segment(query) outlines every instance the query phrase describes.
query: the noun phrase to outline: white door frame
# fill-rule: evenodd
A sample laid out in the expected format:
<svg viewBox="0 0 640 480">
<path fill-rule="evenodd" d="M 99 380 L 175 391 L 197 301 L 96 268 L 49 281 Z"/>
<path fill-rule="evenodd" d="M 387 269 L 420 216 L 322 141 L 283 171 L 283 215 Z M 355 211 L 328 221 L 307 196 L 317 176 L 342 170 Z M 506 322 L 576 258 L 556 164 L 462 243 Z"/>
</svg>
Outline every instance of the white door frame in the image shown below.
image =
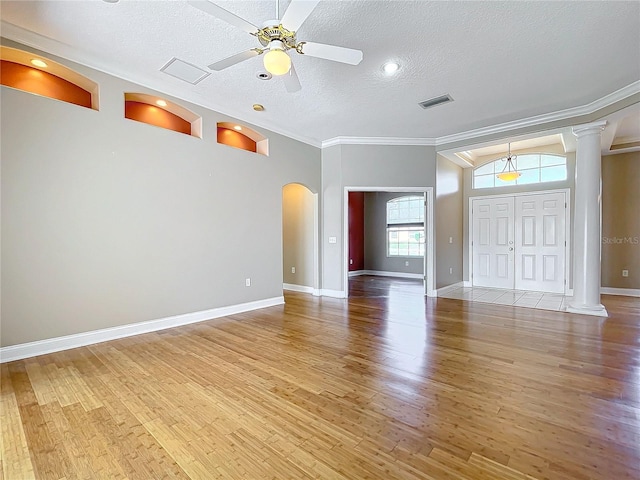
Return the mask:
<svg viewBox="0 0 640 480">
<path fill-rule="evenodd" d="M 469 262 L 469 286 L 473 286 L 473 247 L 472 243 L 473 235 L 473 212 L 472 208 L 474 200 L 481 199 L 528 196 L 539 194 L 564 193 L 567 206 L 565 210 L 565 238 L 566 244 L 564 252 L 565 254 L 565 275 L 564 294 L 567 295 L 571 293 L 569 286 L 570 272 L 570 267 L 572 260 L 570 256 L 571 250 L 571 205 L 570 188 L 534 191 L 486 195 L 480 195 L 469 197 L 469 206 L 468 204 L 469 218 L 468 253 Z"/>
<path fill-rule="evenodd" d="M 348 298 L 348 280 L 349 236 L 349 227 L 348 196 L 349 192 L 388 192 L 411 193 L 415 192 L 424 194 L 426 202 L 425 215 L 425 254 L 423 258 L 424 262 L 423 267 L 425 295 L 429 297 L 437 297 L 437 292 L 435 289 L 435 275 L 436 271 L 435 264 L 434 223 L 434 187 L 362 187 L 344 186 L 343 209 L 343 260 L 342 265 L 344 297 Z"/>
</svg>

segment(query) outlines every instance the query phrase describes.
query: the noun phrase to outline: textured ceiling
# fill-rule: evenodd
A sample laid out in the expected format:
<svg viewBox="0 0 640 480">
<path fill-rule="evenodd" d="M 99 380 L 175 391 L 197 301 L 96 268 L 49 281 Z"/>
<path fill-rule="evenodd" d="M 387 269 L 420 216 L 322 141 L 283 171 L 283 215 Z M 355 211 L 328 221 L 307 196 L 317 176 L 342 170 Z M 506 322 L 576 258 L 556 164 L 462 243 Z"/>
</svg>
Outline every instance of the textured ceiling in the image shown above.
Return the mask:
<svg viewBox="0 0 640 480">
<path fill-rule="evenodd" d="M 339 136 L 435 138 L 586 105 L 640 80 L 640 2 L 524 1 L 493 2 L 365 1 L 321 1 L 297 34 L 298 39 L 362 49 L 365 58 L 357 67 L 292 53 L 303 90 L 290 95 L 277 77 L 265 82 L 255 77 L 263 69 L 260 56 L 211 75 L 197 85 L 188 84 L 158 71 L 174 56 L 202 68 L 229 55 L 258 46 L 255 38 L 181 1 L 145 1 L 123 0 L 117 3 L 89 0 L 81 1 L 2 1 L 3 35 L 65 57 L 262 126 L 316 143 Z M 257 25 L 275 16 L 275 1 L 219 1 L 215 3 Z M 455 102 L 423 111 L 418 102 L 447 93 Z M 402 65 L 396 77 L 384 77 L 380 66 L 391 58 Z M 259 114 L 250 110 L 253 103 L 262 103 L 267 110 Z M 281 14 L 289 3 L 281 1 Z"/>
</svg>

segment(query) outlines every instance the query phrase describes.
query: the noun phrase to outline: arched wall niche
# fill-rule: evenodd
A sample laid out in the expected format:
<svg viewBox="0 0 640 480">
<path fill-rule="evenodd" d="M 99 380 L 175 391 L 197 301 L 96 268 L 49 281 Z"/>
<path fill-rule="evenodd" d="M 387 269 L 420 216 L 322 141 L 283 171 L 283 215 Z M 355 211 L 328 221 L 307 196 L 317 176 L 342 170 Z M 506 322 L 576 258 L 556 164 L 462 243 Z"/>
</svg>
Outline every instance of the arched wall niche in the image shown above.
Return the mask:
<svg viewBox="0 0 640 480">
<path fill-rule="evenodd" d="M 0 83 L 5 86 L 92 109 L 99 110 L 98 84 L 65 66 L 39 55 L 5 46 L 0 46 Z"/>
<path fill-rule="evenodd" d="M 124 94 L 125 106 L 125 118 L 200 138 L 202 138 L 202 121 L 201 117 L 182 106 L 158 96 L 141 93 L 128 92 Z"/>
<path fill-rule="evenodd" d="M 217 122 L 217 141 L 222 144 L 267 156 L 269 155 L 269 144 L 268 138 L 255 131 L 250 128 L 240 124 L 229 122 Z"/>
</svg>

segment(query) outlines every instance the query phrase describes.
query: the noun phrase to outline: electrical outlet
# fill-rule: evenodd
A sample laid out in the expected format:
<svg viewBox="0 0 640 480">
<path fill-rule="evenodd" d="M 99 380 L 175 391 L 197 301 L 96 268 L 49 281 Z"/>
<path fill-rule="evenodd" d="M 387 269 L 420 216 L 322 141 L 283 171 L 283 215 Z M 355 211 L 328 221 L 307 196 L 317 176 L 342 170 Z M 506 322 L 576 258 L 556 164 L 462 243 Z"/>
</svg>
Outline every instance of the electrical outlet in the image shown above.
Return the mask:
<svg viewBox="0 0 640 480">
<path fill-rule="evenodd" d="M 622 277 L 628 277 L 629 275 L 629 271 L 625 269 L 626 270 L 622 270 Z"/>
<path fill-rule="evenodd" d="M 251 285 L 251 280 L 250 278 L 246 278 L 245 281 L 245 285 L 246 287 L 250 287 Z"/>
<path fill-rule="evenodd" d="M 336 244 L 337 242 L 337 237 L 333 236 L 330 236 L 328 240 L 330 244 Z"/>
<path fill-rule="evenodd" d="M 295 266 L 293 267 L 291 267 L 291 273 L 295 274 L 296 273 L 296 269 Z"/>
<path fill-rule="evenodd" d="M 350 259 L 350 265 L 353 265 L 353 259 Z"/>
<path fill-rule="evenodd" d="M 409 261 L 405 261 L 405 266 L 409 266 Z"/>
<path fill-rule="evenodd" d="M 450 267 L 449 272 L 451 275 L 453 273 L 453 269 L 454 268 Z"/>
<path fill-rule="evenodd" d="M 452 244 L 453 242 L 453 237 L 450 236 L 449 239 L 449 244 Z"/>
</svg>

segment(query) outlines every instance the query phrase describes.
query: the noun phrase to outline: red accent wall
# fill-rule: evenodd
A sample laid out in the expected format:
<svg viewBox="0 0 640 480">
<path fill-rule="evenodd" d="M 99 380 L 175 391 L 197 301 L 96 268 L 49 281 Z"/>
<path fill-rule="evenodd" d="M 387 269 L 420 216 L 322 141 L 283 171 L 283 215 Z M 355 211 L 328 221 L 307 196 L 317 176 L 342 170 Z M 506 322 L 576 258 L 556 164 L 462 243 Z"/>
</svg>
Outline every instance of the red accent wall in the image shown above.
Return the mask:
<svg viewBox="0 0 640 480">
<path fill-rule="evenodd" d="M 0 76 L 1 84 L 32 93 L 48 97 L 89 108 L 92 108 L 92 102 L 91 93 L 72 83 L 59 77 L 38 69 L 12 62 L 2 60 L 0 63 Z"/>
<path fill-rule="evenodd" d="M 125 117 L 134 120 L 186 134 L 191 135 L 191 123 L 176 115 L 159 107 L 135 101 L 125 101 Z"/>
<path fill-rule="evenodd" d="M 257 149 L 255 141 L 243 134 L 235 130 L 221 127 L 217 127 L 217 142 L 255 153 Z"/>
<path fill-rule="evenodd" d="M 349 271 L 364 270 L 364 204 L 365 192 L 349 192 L 348 197 L 349 233 L 349 260 L 353 260 L 353 263 L 349 262 Z"/>
</svg>

